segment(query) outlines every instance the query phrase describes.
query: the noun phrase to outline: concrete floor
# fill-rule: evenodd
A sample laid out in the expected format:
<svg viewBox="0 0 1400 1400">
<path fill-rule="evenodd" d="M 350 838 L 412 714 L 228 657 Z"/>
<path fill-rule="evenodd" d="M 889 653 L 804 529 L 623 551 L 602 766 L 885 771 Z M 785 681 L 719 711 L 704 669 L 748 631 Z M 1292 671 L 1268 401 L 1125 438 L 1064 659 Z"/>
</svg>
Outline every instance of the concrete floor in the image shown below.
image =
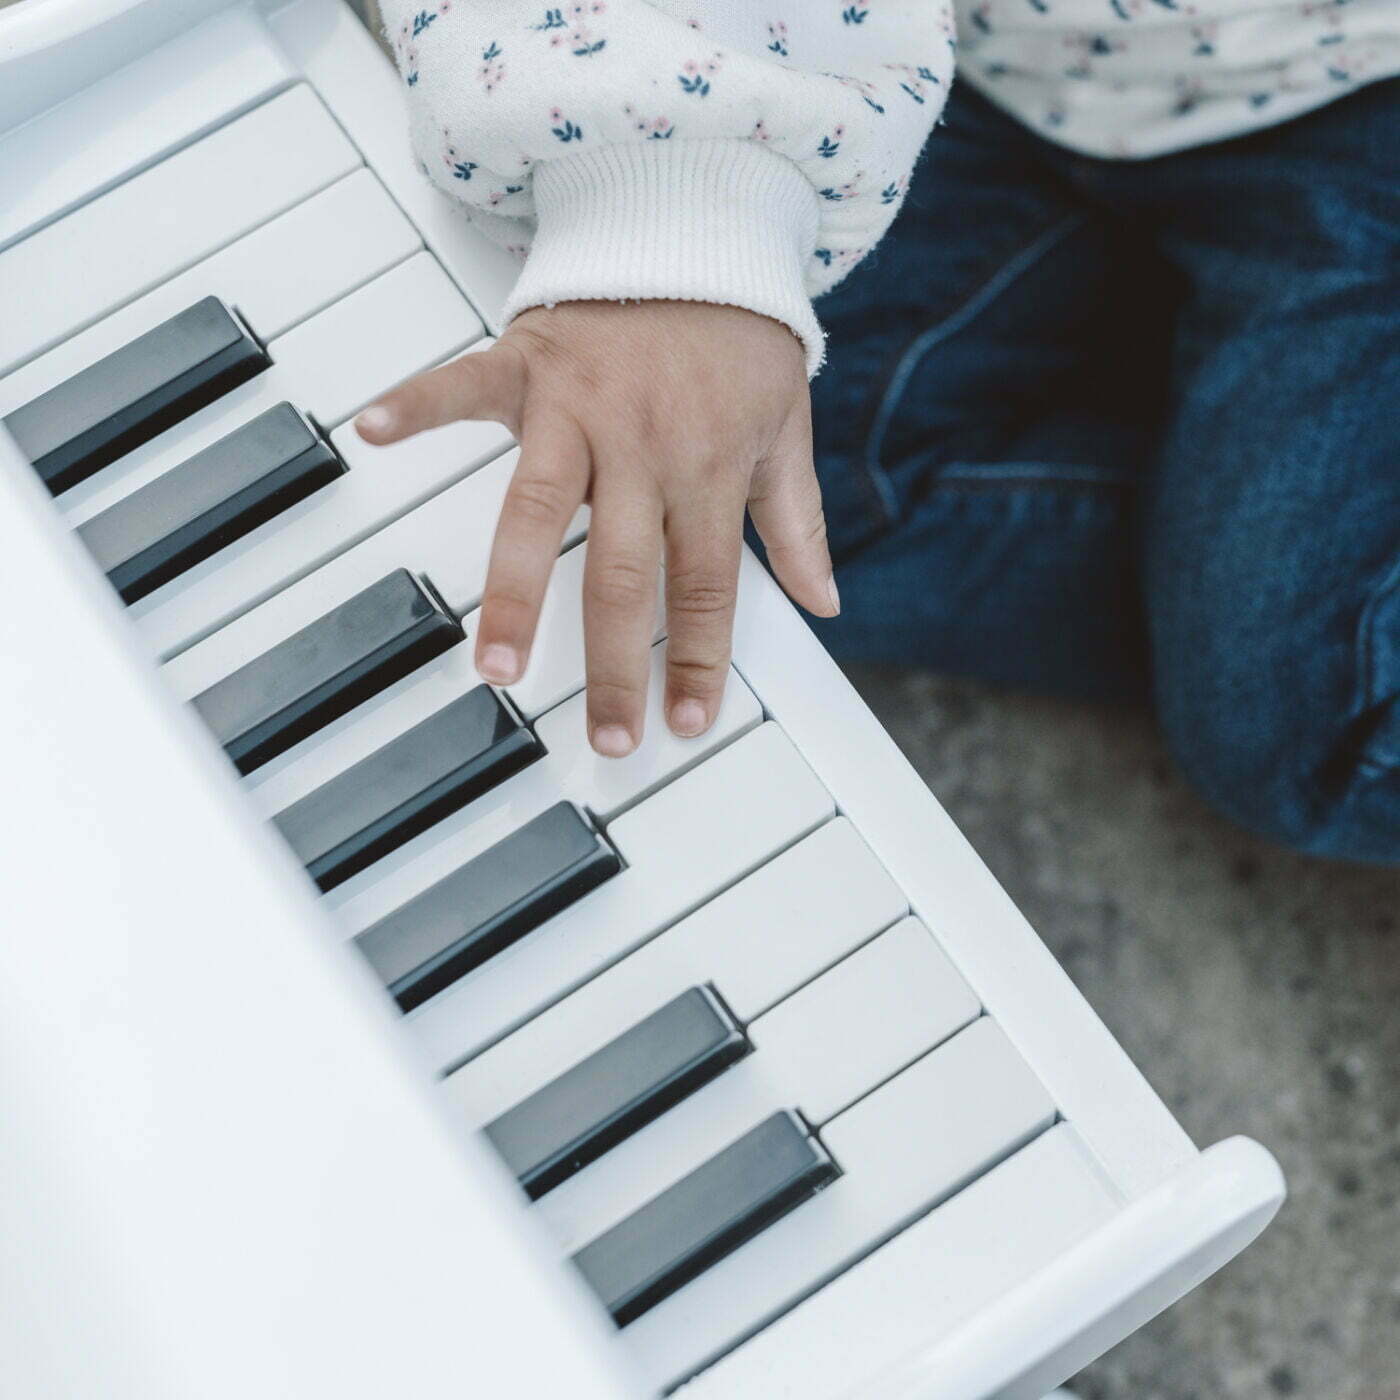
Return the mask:
<svg viewBox="0 0 1400 1400">
<path fill-rule="evenodd" d="M 1400 873 L 1331 865 L 1274 849 L 1226 825 L 1177 776 L 1145 714 L 1017 697 L 925 675 L 858 669 L 852 679 L 1035 927 L 1200 1145 L 1243 1132 L 1274 1150 L 1290 1183 L 1291 1198 L 1263 1238 L 1219 1275 L 1086 1371 L 1075 1383 L 1083 1400 L 1260 1400 L 1293 1395 L 1319 1400 L 1400 1400 Z"/>
</svg>

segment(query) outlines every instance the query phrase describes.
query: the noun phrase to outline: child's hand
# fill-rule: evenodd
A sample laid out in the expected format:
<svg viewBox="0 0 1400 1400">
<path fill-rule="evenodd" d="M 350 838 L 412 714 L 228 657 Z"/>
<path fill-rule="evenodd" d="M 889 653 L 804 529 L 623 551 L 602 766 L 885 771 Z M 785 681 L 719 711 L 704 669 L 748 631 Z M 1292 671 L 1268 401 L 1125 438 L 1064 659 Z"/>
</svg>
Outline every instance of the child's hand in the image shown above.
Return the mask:
<svg viewBox="0 0 1400 1400">
<path fill-rule="evenodd" d="M 812 456 L 809 396 L 801 344 L 783 324 L 742 308 L 681 301 L 585 302 L 535 308 L 518 316 L 495 347 L 409 380 L 362 414 L 356 425 L 365 440 L 382 445 L 457 419 L 489 419 L 503 423 L 522 445 L 520 460 L 502 510 L 492 551 L 476 647 L 477 670 L 492 684 L 510 685 L 525 669 L 546 585 L 568 522 L 585 498 L 592 506 L 584 592 L 589 734 L 600 754 L 620 757 L 634 749 L 642 734 L 656 582 L 664 548 L 669 641 L 666 710 L 671 729 L 684 737 L 704 732 L 716 717 L 727 673 L 746 502 L 778 578 L 794 600 L 818 616 L 838 610 Z"/>
</svg>

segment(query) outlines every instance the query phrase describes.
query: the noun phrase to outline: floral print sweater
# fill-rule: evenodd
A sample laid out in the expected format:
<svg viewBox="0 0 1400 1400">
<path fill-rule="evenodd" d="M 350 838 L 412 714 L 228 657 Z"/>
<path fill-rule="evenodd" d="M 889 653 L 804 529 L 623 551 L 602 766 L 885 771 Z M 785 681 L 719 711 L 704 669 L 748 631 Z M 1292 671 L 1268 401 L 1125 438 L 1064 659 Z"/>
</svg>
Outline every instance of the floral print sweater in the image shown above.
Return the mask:
<svg viewBox="0 0 1400 1400">
<path fill-rule="evenodd" d="M 556 6 L 506 0 L 385 0 L 385 29 L 409 96 L 415 148 L 427 177 L 461 201 L 469 218 L 525 263 L 503 317 L 560 300 L 682 298 L 741 305 L 786 323 L 805 345 L 809 375 L 822 363 L 823 337 L 810 300 L 838 282 L 882 236 L 900 207 L 912 167 L 943 107 L 957 56 L 960 75 L 1033 128 L 1071 148 L 1110 158 L 1143 157 L 1222 138 L 1308 111 L 1366 81 L 1400 72 L 1400 0 L 957 0 L 957 43 L 952 0 L 588 0 Z"/>
</svg>

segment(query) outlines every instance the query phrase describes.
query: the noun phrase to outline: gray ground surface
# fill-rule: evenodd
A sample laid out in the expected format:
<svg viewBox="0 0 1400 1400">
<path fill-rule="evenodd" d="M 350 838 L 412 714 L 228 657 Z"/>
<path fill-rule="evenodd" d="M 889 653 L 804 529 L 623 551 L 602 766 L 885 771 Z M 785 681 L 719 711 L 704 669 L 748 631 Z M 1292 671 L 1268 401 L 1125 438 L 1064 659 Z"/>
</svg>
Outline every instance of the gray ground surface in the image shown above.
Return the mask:
<svg viewBox="0 0 1400 1400">
<path fill-rule="evenodd" d="M 1273 849 L 1230 827 L 1206 808 L 1176 775 L 1146 715 L 1007 695 L 924 675 L 858 669 L 852 678 L 963 830 L 1200 1145 L 1240 1131 L 1269 1144 L 1289 1177 L 1291 1199 L 1266 1235 L 1221 1274 L 1092 1367 L 1075 1383 L 1084 1400 L 1258 1400 L 1291 1395 L 1328 1400 L 1400 1400 L 1400 873 L 1325 864 Z"/>
</svg>

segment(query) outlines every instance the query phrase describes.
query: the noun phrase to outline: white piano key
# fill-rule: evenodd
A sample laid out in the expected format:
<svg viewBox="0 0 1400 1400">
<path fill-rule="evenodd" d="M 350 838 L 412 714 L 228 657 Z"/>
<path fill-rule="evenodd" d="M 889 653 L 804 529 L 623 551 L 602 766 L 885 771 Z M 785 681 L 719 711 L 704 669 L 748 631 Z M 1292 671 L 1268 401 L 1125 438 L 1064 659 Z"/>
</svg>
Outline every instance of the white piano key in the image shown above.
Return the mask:
<svg viewBox="0 0 1400 1400">
<path fill-rule="evenodd" d="M 448 1076 L 442 1088 L 469 1127 L 483 1126 L 623 1033 L 642 1016 L 694 985 L 714 984 L 743 1024 L 897 921 L 908 910 L 905 899 L 846 819 L 837 817 Z"/>
<path fill-rule="evenodd" d="M 1056 1111 L 1046 1092 L 997 1026 L 985 1016 L 833 1120 L 820 1135 L 843 1173 L 830 1187 L 628 1327 L 620 1336 L 647 1386 L 660 1390 L 688 1376 L 914 1220 L 1023 1147 L 1053 1123 Z"/>
<path fill-rule="evenodd" d="M 486 334 L 484 324 L 446 276 L 437 260 L 426 252 L 418 254 L 314 318 L 292 329 L 268 346 L 274 361 L 297 365 L 297 391 L 307 410 L 329 429 L 340 424 L 402 378 L 430 367 Z"/>
<path fill-rule="evenodd" d="M 395 567 L 406 567 L 430 576 L 436 589 L 456 614 L 465 615 L 480 602 L 496 520 L 517 459 L 514 450 L 458 482 L 166 662 L 162 674 L 186 700 L 331 609 Z M 580 539 L 587 522 L 586 509 L 574 519 L 565 541 Z"/>
<path fill-rule="evenodd" d="M 735 632 L 735 663 L 763 699 L 766 711 L 789 733 L 871 845 L 987 1005 L 1030 1059 L 1091 1149 L 1123 1188 L 1136 1196 L 1169 1178 L 1199 1155 L 1195 1146 L 1056 961 L 810 631 L 791 626 L 791 605 L 751 551 L 745 551 Z"/>
<path fill-rule="evenodd" d="M 532 720 L 558 705 L 576 690 L 585 665 L 585 638 L 583 624 L 583 570 L 585 549 L 577 549 L 579 576 L 576 585 L 567 590 L 551 590 L 541 611 L 540 632 L 532 648 L 525 671 L 519 681 L 506 688 L 507 694 L 525 717 Z M 663 634 L 665 620 L 664 582 L 658 578 L 653 614 L 653 641 Z"/>
<path fill-rule="evenodd" d="M 977 998 L 922 923 L 911 915 L 756 1020 L 748 1029 L 756 1057 L 780 1062 L 790 1087 L 784 1099 L 798 1106 L 811 1124 L 820 1127 L 879 1083 L 976 1018 L 982 1010 Z"/>
<path fill-rule="evenodd" d="M 6 200 L 0 208 L 0 250 L 252 106 L 293 80 L 292 69 L 254 10 L 236 7 L 221 12 L 146 55 L 104 77 L 18 129 L 0 137 L 0 168 L 6 172 Z"/>
<path fill-rule="evenodd" d="M 445 359 L 483 336 L 484 326 L 430 254 L 421 251 L 270 343 L 271 368 L 90 478 L 83 490 L 66 493 L 60 504 L 70 524 L 77 525 L 176 466 L 243 423 L 281 401 L 288 401 L 330 432 L 392 385 Z"/>
<path fill-rule="evenodd" d="M 778 1108 L 793 1108 L 817 1128 L 970 1023 L 979 1014 L 979 1004 L 920 922 L 909 917 L 875 939 L 783 1001 L 747 1029 L 754 1052 L 541 1199 L 536 1208 L 563 1249 L 571 1252 L 605 1231 Z"/>
<path fill-rule="evenodd" d="M 422 246 L 416 232 L 387 195 L 376 176 L 362 167 L 57 345 L 0 380 L 0 416 L 9 413 L 211 294 L 237 310 L 264 344 L 411 255 Z"/>
<path fill-rule="evenodd" d="M 455 1066 L 556 1001 L 778 854 L 834 815 L 833 801 L 777 726 L 763 723 L 611 823 L 607 833 L 629 866 L 607 884 L 412 1014 L 407 1023 L 428 1061 L 442 1068 Z"/>
<path fill-rule="evenodd" d="M 753 1021 L 795 989 L 898 920 L 908 909 L 907 899 L 846 817 L 840 816 L 712 902 L 666 936 L 672 947 L 663 957 L 673 966 L 708 967 L 708 977 L 722 979 L 726 1002 L 745 1023 Z M 779 937 L 758 937 L 757 929 L 773 929 Z"/>
<path fill-rule="evenodd" d="M 769 1400 L 804 1400 L 817 1377 L 821 1396 L 844 1397 L 869 1392 L 872 1358 L 882 1358 L 885 1366 L 935 1343 L 1117 1215 L 1120 1199 L 1070 1124 L 1061 1122 L 896 1236 L 697 1379 L 685 1393 L 701 1400 L 760 1395 Z M 850 1346 L 850 1319 L 860 1315 L 860 1346 Z"/>
<path fill-rule="evenodd" d="M 322 491 L 286 511 L 128 609 L 154 651 L 163 657 L 176 654 L 356 545 L 506 451 L 512 443 L 506 428 L 490 422 L 457 422 L 388 447 L 372 447 L 347 423 L 331 434 L 331 442 L 349 469 L 331 491 Z M 472 354 L 494 342 L 480 341 L 468 350 Z M 513 459 L 502 466 L 502 482 L 508 478 Z"/>
<path fill-rule="evenodd" d="M 704 735 L 683 740 L 668 731 L 663 716 L 664 643 L 653 647 L 645 737 L 638 749 L 624 760 L 603 759 L 594 754 L 587 742 L 582 664 L 568 684 L 579 693 L 553 713 L 548 735 L 542 734 L 548 753 L 527 770 L 450 816 L 325 897 L 347 928 L 360 930 L 385 917 L 562 798 L 577 803 L 605 822 L 762 721 L 761 707 L 741 678 L 732 673 L 716 722 Z M 408 704 L 392 716 L 376 710 L 354 744 L 371 752 L 393 737 L 385 720 L 399 724 Z M 333 775 L 318 752 L 302 772 L 278 782 L 278 796 L 313 777 L 317 785 Z M 467 620 L 468 635 L 475 635 L 475 617 Z M 552 645 L 552 633 L 541 636 L 542 645 Z"/>
<path fill-rule="evenodd" d="M 35 355 L 339 179 L 361 164 L 358 154 L 310 89 L 299 85 L 45 227 L 0 254 L 0 302 L 7 310 L 0 327 L 0 374 Z"/>
<path fill-rule="evenodd" d="M 340 0 L 298 0 L 274 10 L 267 22 L 290 57 L 316 90 L 383 182 L 494 332 L 501 330 L 500 311 L 519 274 L 522 250 L 507 250 L 485 235 L 464 213 L 462 205 L 423 178 L 405 120 L 403 82 L 355 11 Z"/>
<path fill-rule="evenodd" d="M 763 717 L 761 705 L 743 679 L 730 668 L 723 698 L 713 725 L 705 734 L 692 738 L 679 738 L 667 727 L 664 704 L 667 644 L 663 641 L 653 644 L 642 741 L 633 753 L 621 759 L 599 757 L 586 740 L 586 692 L 578 693 L 538 718 L 534 728 L 550 754 L 549 765 L 563 791 L 588 794 L 579 798 L 605 824 L 644 799 L 713 749 L 758 725 Z"/>
</svg>

